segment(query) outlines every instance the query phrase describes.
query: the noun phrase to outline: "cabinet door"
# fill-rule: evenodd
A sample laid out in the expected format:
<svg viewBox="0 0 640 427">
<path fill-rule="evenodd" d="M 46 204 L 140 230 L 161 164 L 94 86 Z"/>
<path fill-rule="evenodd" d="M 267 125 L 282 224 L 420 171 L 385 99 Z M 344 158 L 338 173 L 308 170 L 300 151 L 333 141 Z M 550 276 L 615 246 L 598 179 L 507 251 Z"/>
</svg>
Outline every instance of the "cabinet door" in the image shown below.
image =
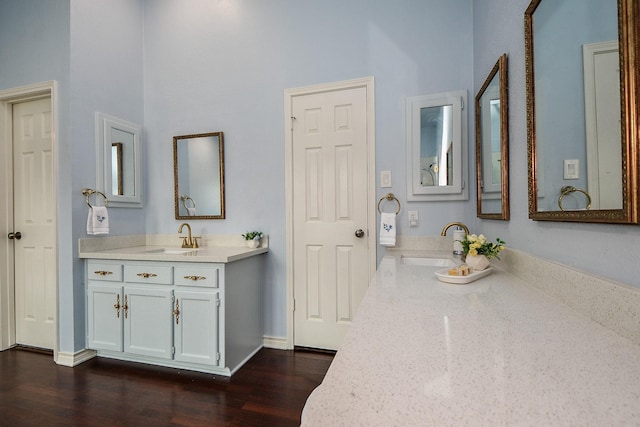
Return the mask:
<svg viewBox="0 0 640 427">
<path fill-rule="evenodd" d="M 126 308 L 124 312 L 124 351 L 128 353 L 171 359 L 172 355 L 172 292 L 170 287 L 164 286 L 158 286 L 138 287 L 125 285 L 124 294 Z"/>
<path fill-rule="evenodd" d="M 174 359 L 180 361 L 211 365 L 218 365 L 219 342 L 218 337 L 218 292 L 175 289 L 175 307 L 180 314 L 173 318 L 175 342 L 175 352 Z"/>
<path fill-rule="evenodd" d="M 122 321 L 123 317 L 122 305 L 123 299 L 122 286 L 118 284 L 100 283 L 90 282 L 87 288 L 88 306 L 88 347 L 92 349 L 101 350 L 105 350 L 122 351 L 123 335 L 123 325 Z"/>
</svg>

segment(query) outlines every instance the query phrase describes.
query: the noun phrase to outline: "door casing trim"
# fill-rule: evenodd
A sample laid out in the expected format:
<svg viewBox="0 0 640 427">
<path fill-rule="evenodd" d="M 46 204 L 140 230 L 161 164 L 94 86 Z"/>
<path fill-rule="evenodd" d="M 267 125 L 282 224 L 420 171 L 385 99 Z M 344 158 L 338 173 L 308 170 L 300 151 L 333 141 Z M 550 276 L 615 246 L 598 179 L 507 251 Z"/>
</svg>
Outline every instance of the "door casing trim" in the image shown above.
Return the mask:
<svg viewBox="0 0 640 427">
<path fill-rule="evenodd" d="M 368 277 L 369 283 L 375 274 L 376 266 L 376 226 L 375 147 L 375 111 L 374 76 L 295 88 L 285 89 L 284 94 L 284 124 L 285 146 L 285 183 L 286 205 L 286 311 L 286 349 L 294 349 L 294 286 L 293 279 L 294 275 L 293 258 L 293 149 L 292 126 L 292 102 L 295 97 L 339 90 L 352 89 L 366 87 L 367 144 L 367 213 L 367 223 Z"/>
<path fill-rule="evenodd" d="M 13 157 L 12 112 L 12 105 L 19 103 L 46 98 L 50 98 L 52 115 L 51 120 L 51 127 L 53 170 L 53 198 L 57 206 L 58 152 L 58 140 L 57 81 L 46 81 L 38 83 L 8 89 L 0 90 L 0 160 L 0 166 L 2 170 L 2 179 L 6 184 L 0 187 L 0 201 L 4 202 L 4 207 L 0 209 L 0 230 L 6 235 L 13 229 L 13 169 L 12 162 Z M 15 327 L 14 257 L 13 246 L 9 240 L 0 235 L 0 271 L 7 272 L 0 276 L 0 351 L 8 349 L 16 344 Z M 53 353 L 56 363 L 58 358 L 59 314 L 58 276 L 56 272 L 55 293 L 56 297 L 55 310 L 56 322 Z M 58 267 L 58 251 L 57 210 L 54 214 L 55 231 L 56 271 Z"/>
</svg>

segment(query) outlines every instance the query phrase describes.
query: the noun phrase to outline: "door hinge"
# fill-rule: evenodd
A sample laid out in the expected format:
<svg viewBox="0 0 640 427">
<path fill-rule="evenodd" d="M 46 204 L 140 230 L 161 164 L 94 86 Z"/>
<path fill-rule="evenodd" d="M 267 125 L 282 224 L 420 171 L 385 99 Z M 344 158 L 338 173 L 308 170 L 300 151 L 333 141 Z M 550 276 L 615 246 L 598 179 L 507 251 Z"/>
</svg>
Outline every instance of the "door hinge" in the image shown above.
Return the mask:
<svg viewBox="0 0 640 427">
<path fill-rule="evenodd" d="M 465 103 L 464 98 L 461 97 L 461 110 L 464 110 L 465 106 Z"/>
<path fill-rule="evenodd" d="M 171 298 L 172 303 L 175 302 L 175 294 L 174 296 L 172 293 Z"/>
<path fill-rule="evenodd" d="M 171 348 L 171 354 L 174 355 L 175 355 L 175 348 L 173 345 Z"/>
<path fill-rule="evenodd" d="M 294 297 L 293 302 L 293 310 L 295 313 L 296 307 L 296 301 Z"/>
<path fill-rule="evenodd" d="M 219 297 L 217 295 L 216 300 L 216 306 L 219 307 L 220 307 L 221 302 L 220 301 Z"/>
<path fill-rule="evenodd" d="M 217 352 L 216 355 L 216 361 L 219 362 L 221 357 L 221 356 L 219 352 Z"/>
<path fill-rule="evenodd" d="M 465 180 L 462 180 L 462 184 L 460 185 L 462 185 L 462 189 L 465 189 L 465 184 L 466 186 Z"/>
</svg>

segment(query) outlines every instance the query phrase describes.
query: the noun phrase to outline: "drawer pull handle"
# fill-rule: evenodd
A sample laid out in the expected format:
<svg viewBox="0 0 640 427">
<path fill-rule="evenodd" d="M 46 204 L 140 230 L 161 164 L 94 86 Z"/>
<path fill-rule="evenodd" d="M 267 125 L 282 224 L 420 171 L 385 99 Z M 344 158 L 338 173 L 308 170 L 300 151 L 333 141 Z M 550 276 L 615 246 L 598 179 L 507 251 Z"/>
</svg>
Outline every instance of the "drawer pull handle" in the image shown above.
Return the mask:
<svg viewBox="0 0 640 427">
<path fill-rule="evenodd" d="M 114 309 L 118 310 L 117 311 L 117 318 L 119 318 L 120 314 L 120 307 L 121 309 L 120 300 L 120 294 L 117 294 L 117 297 L 116 304 L 114 304 Z"/>
<path fill-rule="evenodd" d="M 110 271 L 98 270 L 100 271 L 94 271 L 94 274 L 102 276 L 110 275 L 114 273 Z"/>
<path fill-rule="evenodd" d="M 129 310 L 128 303 L 128 297 L 125 293 L 124 300 L 124 304 L 122 307 L 122 311 L 123 309 L 125 319 L 128 318 L 128 308 Z"/>
<path fill-rule="evenodd" d="M 176 325 L 180 324 L 179 323 L 179 317 L 180 313 L 179 306 L 179 301 L 180 300 L 176 299 L 176 303 L 175 308 L 173 311 L 174 316 L 175 314 L 176 321 Z"/>
<path fill-rule="evenodd" d="M 205 280 L 207 278 L 204 276 L 191 275 L 187 276 L 184 276 L 184 279 L 195 281 L 201 280 Z"/>
<path fill-rule="evenodd" d="M 155 277 L 158 275 L 154 273 L 138 273 L 137 276 L 145 278 Z"/>
</svg>

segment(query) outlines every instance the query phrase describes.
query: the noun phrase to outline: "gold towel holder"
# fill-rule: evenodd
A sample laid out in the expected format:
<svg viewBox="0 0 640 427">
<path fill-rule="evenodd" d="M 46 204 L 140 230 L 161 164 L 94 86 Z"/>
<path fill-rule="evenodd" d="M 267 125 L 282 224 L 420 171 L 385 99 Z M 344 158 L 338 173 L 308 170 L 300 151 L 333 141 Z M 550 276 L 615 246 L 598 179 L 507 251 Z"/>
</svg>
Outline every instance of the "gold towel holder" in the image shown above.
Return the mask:
<svg viewBox="0 0 640 427">
<path fill-rule="evenodd" d="M 562 201 L 565 196 L 572 193 L 577 192 L 583 193 L 586 196 L 587 200 L 586 210 L 589 210 L 591 206 L 591 198 L 588 192 L 584 190 L 571 186 L 564 186 L 560 188 L 561 194 L 558 199 L 558 205 L 562 211 L 566 211 L 565 210 L 562 205 Z"/>
<path fill-rule="evenodd" d="M 189 209 L 188 205 L 187 207 L 187 203 L 189 200 L 192 204 L 191 208 L 196 208 L 196 204 L 194 200 L 190 197 L 185 195 L 181 195 L 180 198 L 180 199 L 182 202 L 185 209 Z"/>
<path fill-rule="evenodd" d="M 105 194 L 99 191 L 92 189 L 87 188 L 83 188 L 81 193 L 85 196 L 85 200 L 89 208 L 94 208 L 93 207 L 90 202 L 89 197 L 94 194 L 98 194 L 102 196 L 104 200 L 104 206 L 108 208 L 108 199 Z"/>
<path fill-rule="evenodd" d="M 396 216 L 400 211 L 401 210 L 401 206 L 400 202 L 397 198 L 393 193 L 388 193 L 379 200 L 377 207 L 379 213 L 381 214 L 382 212 L 381 207 L 381 203 L 385 200 L 391 201 L 395 200 L 398 206 L 396 212 L 395 211 Z"/>
</svg>

